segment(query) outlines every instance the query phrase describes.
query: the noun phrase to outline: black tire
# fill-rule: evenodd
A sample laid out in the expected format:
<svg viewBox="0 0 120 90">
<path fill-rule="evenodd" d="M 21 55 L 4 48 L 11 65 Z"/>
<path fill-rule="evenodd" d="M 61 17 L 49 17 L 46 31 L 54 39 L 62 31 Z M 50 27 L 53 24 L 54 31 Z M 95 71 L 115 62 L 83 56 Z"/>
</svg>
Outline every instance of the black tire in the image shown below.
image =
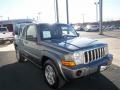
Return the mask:
<svg viewBox="0 0 120 90">
<path fill-rule="evenodd" d="M 12 39 L 10 42 L 11 43 L 13 43 Z"/>
<path fill-rule="evenodd" d="M 97 71 L 93 74 L 98 75 L 100 75 L 101 74 L 100 69 L 100 67 L 98 67 Z"/>
<path fill-rule="evenodd" d="M 1 40 L 1 44 L 5 44 L 5 43 L 4 39 L 2 42 Z"/>
<path fill-rule="evenodd" d="M 65 84 L 65 80 L 60 75 L 53 62 L 49 60 L 48 60 L 44 63 L 44 77 L 47 84 L 49 85 L 49 87 L 54 89 L 61 88 Z M 55 75 L 53 76 L 54 82 L 51 85 L 50 82 L 48 80 L 46 75 L 46 71 L 48 67 L 51 67 L 54 70 L 50 72 L 55 72 L 53 73 Z M 50 74 L 50 73 L 49 73 Z M 49 76 L 50 76 L 50 75 Z"/>
<path fill-rule="evenodd" d="M 17 47 L 16 48 L 16 57 L 19 63 L 20 62 L 24 62 L 25 60 L 25 59 L 22 55 Z"/>
</svg>

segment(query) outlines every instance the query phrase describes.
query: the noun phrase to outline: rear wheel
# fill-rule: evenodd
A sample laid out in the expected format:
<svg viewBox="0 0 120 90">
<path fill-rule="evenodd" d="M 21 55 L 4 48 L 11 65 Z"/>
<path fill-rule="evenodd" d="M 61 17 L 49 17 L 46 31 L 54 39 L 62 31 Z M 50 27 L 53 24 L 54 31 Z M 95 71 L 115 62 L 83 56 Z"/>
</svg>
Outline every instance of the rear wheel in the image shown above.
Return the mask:
<svg viewBox="0 0 120 90">
<path fill-rule="evenodd" d="M 16 48 L 16 57 L 19 63 L 20 62 L 24 62 L 25 59 L 21 54 L 17 47 Z"/>
<path fill-rule="evenodd" d="M 4 44 L 6 42 L 3 40 L 1 41 L 0 42 L 2 44 Z"/>
<path fill-rule="evenodd" d="M 53 63 L 49 60 L 47 60 L 44 65 L 44 75 L 46 83 L 52 88 L 56 89 L 57 88 L 61 88 L 65 83 L 65 82 L 58 72 L 54 64 L 55 63 Z"/>
</svg>

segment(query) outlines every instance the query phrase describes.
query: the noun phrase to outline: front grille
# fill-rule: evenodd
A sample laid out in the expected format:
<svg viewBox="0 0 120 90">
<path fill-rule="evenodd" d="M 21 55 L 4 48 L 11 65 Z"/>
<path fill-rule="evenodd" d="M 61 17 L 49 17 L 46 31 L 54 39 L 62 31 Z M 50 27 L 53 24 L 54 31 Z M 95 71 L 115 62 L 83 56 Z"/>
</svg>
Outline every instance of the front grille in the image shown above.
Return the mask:
<svg viewBox="0 0 120 90">
<path fill-rule="evenodd" d="M 84 57 L 85 63 L 90 63 L 92 61 L 96 60 L 105 56 L 105 48 L 104 47 L 102 48 L 98 48 L 93 50 L 87 51 L 84 52 Z"/>
</svg>

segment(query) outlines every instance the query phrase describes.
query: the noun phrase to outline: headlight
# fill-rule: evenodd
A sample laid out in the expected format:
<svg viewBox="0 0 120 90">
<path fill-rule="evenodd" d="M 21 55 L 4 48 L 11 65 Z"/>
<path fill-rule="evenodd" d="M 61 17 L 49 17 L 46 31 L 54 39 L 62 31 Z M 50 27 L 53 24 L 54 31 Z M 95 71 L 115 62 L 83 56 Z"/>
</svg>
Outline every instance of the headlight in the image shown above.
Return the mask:
<svg viewBox="0 0 120 90">
<path fill-rule="evenodd" d="M 84 53 L 82 52 L 75 52 L 74 55 L 74 60 L 76 64 L 76 65 L 81 64 L 85 63 L 84 62 Z"/>
<path fill-rule="evenodd" d="M 109 53 L 108 50 L 108 46 L 105 46 L 104 51 L 105 51 L 105 55 L 107 55 Z"/>
<path fill-rule="evenodd" d="M 69 67 L 73 67 L 77 65 L 75 64 L 74 59 L 72 54 L 71 54 L 67 54 L 69 55 L 64 55 L 64 60 L 63 58 L 61 62 L 62 64 L 63 65 Z"/>
<path fill-rule="evenodd" d="M 64 55 L 64 60 L 62 60 L 62 64 L 65 66 L 69 67 L 73 67 L 79 64 L 83 64 L 84 62 L 84 56 L 82 52 L 76 52 L 73 54 Z"/>
</svg>

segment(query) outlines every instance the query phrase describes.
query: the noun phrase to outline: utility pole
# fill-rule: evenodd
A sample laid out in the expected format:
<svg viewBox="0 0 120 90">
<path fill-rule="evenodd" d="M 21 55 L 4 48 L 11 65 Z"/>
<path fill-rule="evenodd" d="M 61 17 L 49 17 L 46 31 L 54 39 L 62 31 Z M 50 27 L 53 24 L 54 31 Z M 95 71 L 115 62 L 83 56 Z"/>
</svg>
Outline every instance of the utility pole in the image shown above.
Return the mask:
<svg viewBox="0 0 120 90">
<path fill-rule="evenodd" d="M 69 9 L 67 8 L 69 8 L 68 4 L 68 0 L 66 0 L 66 12 L 67 20 L 67 24 L 69 24 Z"/>
<path fill-rule="evenodd" d="M 102 11 L 103 7 L 103 0 L 99 0 L 99 12 L 100 16 L 99 27 L 99 35 L 103 35 L 102 24 L 103 15 L 102 17 L 103 11 L 103 9 Z"/>
<path fill-rule="evenodd" d="M 82 20 L 84 25 L 84 20 L 85 14 L 83 12 L 82 16 Z"/>
<path fill-rule="evenodd" d="M 58 0 L 55 0 L 55 14 L 57 21 L 56 19 L 57 23 L 59 23 L 59 15 L 58 4 Z"/>
<path fill-rule="evenodd" d="M 36 20 L 38 21 L 38 16 L 36 16 Z"/>
<path fill-rule="evenodd" d="M 94 4 L 96 5 L 96 22 L 98 22 L 98 6 L 99 2 L 95 2 Z"/>
<path fill-rule="evenodd" d="M 8 22 L 10 20 L 9 16 L 8 18 Z"/>
<path fill-rule="evenodd" d="M 38 17 L 37 18 L 39 22 L 40 20 L 40 18 L 41 12 L 38 12 Z"/>
<path fill-rule="evenodd" d="M 3 16 L 0 16 L 1 19 L 0 20 L 4 19 L 3 18 Z"/>
</svg>

